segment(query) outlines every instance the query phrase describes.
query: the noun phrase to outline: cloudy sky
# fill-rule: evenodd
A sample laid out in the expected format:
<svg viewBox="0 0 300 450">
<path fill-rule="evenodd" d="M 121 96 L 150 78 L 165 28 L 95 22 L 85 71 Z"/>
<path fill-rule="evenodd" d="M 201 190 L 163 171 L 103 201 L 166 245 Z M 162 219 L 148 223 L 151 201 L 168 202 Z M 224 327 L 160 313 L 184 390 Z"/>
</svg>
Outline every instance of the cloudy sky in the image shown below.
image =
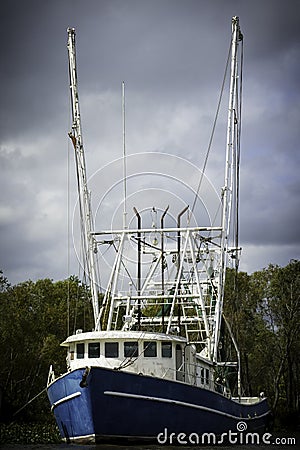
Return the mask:
<svg viewBox="0 0 300 450">
<path fill-rule="evenodd" d="M 299 119 L 300 97 L 300 2 L 296 0 L 142 0 L 18 0 L 3 0 L 1 4 L 0 27 L 1 62 L 0 67 L 0 190 L 0 267 L 11 283 L 48 277 L 58 280 L 78 271 L 68 233 L 76 200 L 73 153 L 67 135 L 70 128 L 70 108 L 66 43 L 68 26 L 76 27 L 80 104 L 88 173 L 100 228 L 111 212 L 114 218 L 122 214 L 121 187 L 122 168 L 119 159 L 122 154 L 121 81 L 126 82 L 126 142 L 130 180 L 128 184 L 129 196 L 138 207 L 143 197 L 147 209 L 160 198 L 159 209 L 168 202 L 167 193 L 177 199 L 173 207 L 182 208 L 187 192 L 195 189 L 194 179 L 198 178 L 197 167 L 202 168 L 216 109 L 229 46 L 232 15 L 238 15 L 244 37 L 243 112 L 241 171 L 241 243 L 243 250 L 241 269 L 250 272 L 261 269 L 271 263 L 285 265 L 293 258 L 299 259 L 299 215 L 300 124 Z M 207 184 L 219 189 L 222 184 L 225 142 L 226 98 L 207 168 Z M 160 192 L 154 190 L 154 180 L 158 183 Z M 138 168 L 145 174 L 138 177 Z"/>
</svg>

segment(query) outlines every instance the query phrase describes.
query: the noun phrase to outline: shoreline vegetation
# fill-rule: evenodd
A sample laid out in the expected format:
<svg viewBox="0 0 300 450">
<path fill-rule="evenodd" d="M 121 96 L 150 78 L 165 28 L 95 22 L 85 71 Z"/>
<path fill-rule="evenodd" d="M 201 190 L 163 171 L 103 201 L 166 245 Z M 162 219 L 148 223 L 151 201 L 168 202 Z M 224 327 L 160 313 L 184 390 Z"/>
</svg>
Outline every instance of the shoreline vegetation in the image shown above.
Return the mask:
<svg viewBox="0 0 300 450">
<path fill-rule="evenodd" d="M 0 445 L 7 444 L 20 444 L 24 445 L 35 444 L 58 444 L 62 442 L 59 432 L 58 428 L 55 423 L 23 423 L 13 422 L 8 424 L 0 423 Z"/>
<path fill-rule="evenodd" d="M 45 390 L 50 364 L 54 367 L 56 374 L 63 374 L 66 370 L 65 350 L 59 345 L 69 335 L 75 333 L 76 329 L 91 330 L 93 326 L 93 320 L 90 296 L 88 287 L 74 276 L 62 281 L 43 279 L 34 282 L 30 280 L 12 286 L 0 270 L 0 341 L 1 355 L 0 378 L 0 443 L 26 444 L 57 443 L 61 441 Z M 243 395 L 250 396 L 259 395 L 262 391 L 267 396 L 275 421 L 274 432 L 288 431 L 299 434 L 300 428 L 300 261 L 293 260 L 285 267 L 270 264 L 267 268 L 249 275 L 245 272 L 236 272 L 232 269 L 228 269 L 226 277 L 224 307 L 224 314 L 239 345 L 241 358 Z M 234 349 L 230 348 L 229 337 L 225 333 L 221 343 L 220 351 L 223 360 L 232 360 L 236 357 Z M 233 395 L 237 392 L 236 373 L 216 373 L 226 380 Z"/>
</svg>

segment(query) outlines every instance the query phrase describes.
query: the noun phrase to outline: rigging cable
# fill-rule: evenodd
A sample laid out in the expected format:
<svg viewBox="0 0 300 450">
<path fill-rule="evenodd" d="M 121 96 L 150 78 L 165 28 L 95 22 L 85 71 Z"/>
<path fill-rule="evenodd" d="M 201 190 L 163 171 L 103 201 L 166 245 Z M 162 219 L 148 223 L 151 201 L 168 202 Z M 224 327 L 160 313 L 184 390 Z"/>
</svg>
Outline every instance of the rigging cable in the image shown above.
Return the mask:
<svg viewBox="0 0 300 450">
<path fill-rule="evenodd" d="M 235 245 L 238 250 L 239 243 L 239 193 L 240 195 L 239 188 L 240 166 L 240 154 L 241 132 L 242 122 L 241 118 L 242 114 L 242 99 L 243 77 L 243 38 L 242 41 L 241 49 L 241 53 L 240 62 L 241 60 L 239 78 L 240 76 L 239 95 L 238 107 L 239 123 L 237 135 L 237 145 L 236 168 L 236 228 Z M 238 270 L 238 258 L 236 258 L 236 270 Z"/>
<path fill-rule="evenodd" d="M 218 118 L 222 100 L 228 70 L 230 59 L 231 50 L 232 44 L 232 38 L 231 40 L 226 63 L 225 70 L 222 82 L 217 108 L 210 137 L 202 170 L 200 178 L 195 196 L 194 201 L 191 208 L 188 220 L 188 226 L 195 208 L 198 198 L 199 198 L 199 194 L 207 164 L 209 155 L 211 148 L 215 132 L 215 130 Z"/>
<path fill-rule="evenodd" d="M 68 278 L 67 285 L 67 336 L 71 335 L 70 334 L 70 233 L 71 235 L 70 224 L 70 194 L 71 189 L 70 186 L 70 149 L 71 151 L 70 143 L 70 139 L 68 139 L 67 150 L 67 274 Z M 70 121 L 71 113 L 71 106 L 69 102 L 69 120 L 68 129 L 72 128 L 71 127 L 71 119 Z"/>
<path fill-rule="evenodd" d="M 81 278 L 80 273 L 80 266 L 83 271 L 83 276 L 84 284 L 88 286 L 88 281 L 86 276 L 88 268 L 87 253 L 86 243 L 84 238 L 85 232 L 83 225 L 83 206 L 81 202 L 80 195 L 78 201 L 79 206 L 80 224 L 80 239 L 81 243 L 80 248 L 82 255 L 78 255 L 78 275 L 79 279 Z M 72 141 L 74 149 L 75 155 L 76 180 L 77 182 L 77 191 L 81 193 L 80 184 L 80 176 L 78 160 L 76 156 L 76 146 L 77 144 L 75 136 L 70 132 L 69 135 Z M 77 294 L 75 300 L 74 322 L 73 325 L 73 333 L 75 333 L 76 327 L 77 313 L 79 294 L 79 283 L 77 286 Z M 70 293 L 69 291 L 68 306 L 68 328 L 70 328 Z M 70 282 L 68 288 L 70 290 Z M 82 261 L 82 267 L 80 262 L 80 261 Z M 69 238 L 69 232 L 68 234 L 68 240 Z"/>
</svg>

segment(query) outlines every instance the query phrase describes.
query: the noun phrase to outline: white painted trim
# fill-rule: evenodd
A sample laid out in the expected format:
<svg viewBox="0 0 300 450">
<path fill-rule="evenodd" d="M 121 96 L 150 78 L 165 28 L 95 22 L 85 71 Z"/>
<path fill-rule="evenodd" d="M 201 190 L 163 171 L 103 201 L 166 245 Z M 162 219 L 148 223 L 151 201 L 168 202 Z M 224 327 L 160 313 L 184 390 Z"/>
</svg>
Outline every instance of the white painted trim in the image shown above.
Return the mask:
<svg viewBox="0 0 300 450">
<path fill-rule="evenodd" d="M 90 435 L 76 436 L 71 436 L 69 437 L 69 441 L 78 444 L 94 444 L 95 442 L 95 434 L 88 434 Z M 63 442 L 67 442 L 68 444 L 68 439 L 66 438 L 62 438 Z"/>
<path fill-rule="evenodd" d="M 257 419 L 267 415 L 271 412 L 269 411 L 259 416 L 248 417 L 244 417 L 236 416 L 217 410 L 210 408 L 189 403 L 165 398 L 156 397 L 125 393 L 121 392 L 109 391 L 104 391 L 104 394 L 107 395 L 121 397 L 138 399 L 143 400 L 154 401 L 188 407 L 205 411 L 210 412 L 221 415 L 231 418 L 241 420 L 248 420 Z"/>
<path fill-rule="evenodd" d="M 53 409 L 63 403 L 73 399 L 81 395 L 81 392 L 77 391 L 79 392 L 76 392 L 60 399 L 52 404 L 51 409 L 52 412 L 53 410 Z"/>
</svg>

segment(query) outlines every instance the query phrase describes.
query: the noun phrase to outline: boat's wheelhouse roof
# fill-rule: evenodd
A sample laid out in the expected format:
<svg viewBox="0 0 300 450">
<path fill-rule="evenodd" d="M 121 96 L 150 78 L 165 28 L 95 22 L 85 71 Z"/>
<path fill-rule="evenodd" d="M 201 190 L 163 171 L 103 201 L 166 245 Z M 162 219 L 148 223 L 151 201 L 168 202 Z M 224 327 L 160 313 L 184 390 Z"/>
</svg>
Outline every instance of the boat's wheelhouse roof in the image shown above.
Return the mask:
<svg viewBox="0 0 300 450">
<path fill-rule="evenodd" d="M 168 335 L 161 333 L 156 333 L 136 331 L 93 331 L 89 332 L 80 332 L 70 336 L 60 345 L 67 347 L 72 343 L 87 341 L 100 340 L 127 340 L 135 339 L 136 340 L 142 340 L 165 341 L 171 341 L 181 343 L 185 343 L 186 339 L 184 337 L 173 335 Z"/>
</svg>

